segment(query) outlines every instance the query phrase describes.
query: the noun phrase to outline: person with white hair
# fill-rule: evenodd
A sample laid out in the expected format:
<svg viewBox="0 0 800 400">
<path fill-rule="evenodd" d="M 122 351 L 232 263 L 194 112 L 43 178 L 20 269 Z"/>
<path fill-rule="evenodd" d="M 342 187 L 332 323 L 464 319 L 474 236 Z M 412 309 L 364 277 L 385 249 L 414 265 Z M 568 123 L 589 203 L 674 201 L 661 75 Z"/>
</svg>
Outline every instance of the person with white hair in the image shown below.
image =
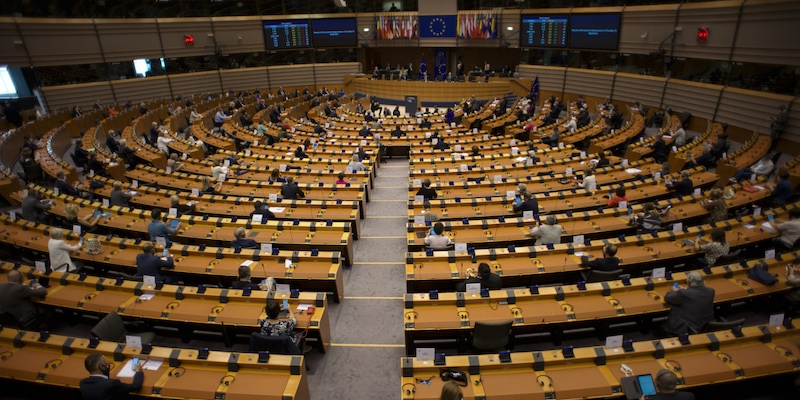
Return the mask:
<svg viewBox="0 0 800 400">
<path fill-rule="evenodd" d="M 548 215 L 545 219 L 544 225 L 537 221 L 534 227 L 531 228 L 530 237 L 536 238 L 535 245 L 544 245 L 548 243 L 559 244 L 561 241 L 561 236 L 563 231 L 563 227 L 557 223 L 557 217 L 554 215 Z"/>
<path fill-rule="evenodd" d="M 60 228 L 54 228 L 50 230 L 50 238 L 48 242 L 48 248 L 50 261 L 50 265 L 53 271 L 74 272 L 77 268 L 70 257 L 70 252 L 77 251 L 82 247 L 82 243 L 78 243 L 77 245 L 70 245 L 64 241 L 64 231 Z"/>
<path fill-rule="evenodd" d="M 570 133 L 575 132 L 577 129 L 577 118 L 574 116 L 572 116 L 567 124 L 564 124 L 563 127 Z"/>
<path fill-rule="evenodd" d="M 697 271 L 687 272 L 686 279 L 687 287 L 681 287 L 677 285 L 668 293 L 664 297 L 665 302 L 670 305 L 671 309 L 669 316 L 663 327 L 664 332 L 671 335 L 678 335 L 692 331 L 700 332 L 714 317 L 714 300 L 715 292 L 713 288 L 706 287 L 703 276 Z"/>
</svg>

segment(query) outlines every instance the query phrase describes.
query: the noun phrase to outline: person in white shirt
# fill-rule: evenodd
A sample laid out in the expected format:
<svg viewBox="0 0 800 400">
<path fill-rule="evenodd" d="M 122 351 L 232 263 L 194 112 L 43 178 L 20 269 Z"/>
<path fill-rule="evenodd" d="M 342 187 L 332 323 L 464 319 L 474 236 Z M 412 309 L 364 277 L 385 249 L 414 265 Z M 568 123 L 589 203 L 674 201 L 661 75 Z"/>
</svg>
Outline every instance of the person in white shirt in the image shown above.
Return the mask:
<svg viewBox="0 0 800 400">
<path fill-rule="evenodd" d="M 536 238 L 535 245 L 543 245 L 549 243 L 557 244 L 560 243 L 563 230 L 562 226 L 557 224 L 557 219 L 555 215 L 548 215 L 543 226 L 538 220 L 531 229 L 530 237 Z"/>
<path fill-rule="evenodd" d="M 673 145 L 678 147 L 682 146 L 686 144 L 686 133 L 683 127 L 682 126 L 672 134 L 673 140 Z"/>
<path fill-rule="evenodd" d="M 197 112 L 196 109 L 192 109 L 189 116 L 189 123 L 192 124 L 199 118 L 202 118 L 202 115 Z"/>
<path fill-rule="evenodd" d="M 578 186 L 586 190 L 592 191 L 596 190 L 597 186 L 596 179 L 593 169 L 591 167 L 587 167 L 584 171 L 584 176 L 583 180 L 577 181 Z"/>
<path fill-rule="evenodd" d="M 753 174 L 760 176 L 765 176 L 771 173 L 774 168 L 774 164 L 767 153 L 754 166 L 743 168 L 736 172 L 735 176 L 729 180 L 732 183 L 738 183 L 744 180 L 750 179 Z"/>
<path fill-rule="evenodd" d="M 160 135 L 157 140 L 157 148 L 162 151 L 168 154 L 169 154 L 169 150 L 168 143 L 172 142 L 176 139 L 173 139 L 169 137 L 167 132 L 162 131 Z"/>
<path fill-rule="evenodd" d="M 222 178 L 220 177 L 226 176 L 228 172 L 228 168 L 222 164 L 220 160 L 215 160 L 214 165 L 213 167 L 212 165 L 211 171 L 212 177 L 214 181 L 218 181 Z"/>
<path fill-rule="evenodd" d="M 429 235 L 424 239 L 424 243 L 428 246 L 433 249 L 446 249 L 450 245 L 451 241 L 448 236 L 443 234 L 444 232 L 444 225 L 440 222 L 438 222 L 432 227 L 433 233 L 429 233 Z"/>
<path fill-rule="evenodd" d="M 365 170 L 366 168 L 363 163 L 360 162 L 357 154 L 354 154 L 351 159 L 350 163 L 347 165 L 347 169 L 349 169 L 354 172 L 360 172 Z"/>
<path fill-rule="evenodd" d="M 69 245 L 63 240 L 64 236 L 64 231 L 60 228 L 54 228 L 50 230 L 50 238 L 48 242 L 48 248 L 51 268 L 55 271 L 74 272 L 77 268 L 70 257 L 70 252 L 78 250 L 83 246 L 80 242 L 78 245 Z"/>
<path fill-rule="evenodd" d="M 576 131 L 577 129 L 577 121 L 576 117 L 572 116 L 567 124 L 563 125 L 566 130 L 571 133 Z"/>
</svg>

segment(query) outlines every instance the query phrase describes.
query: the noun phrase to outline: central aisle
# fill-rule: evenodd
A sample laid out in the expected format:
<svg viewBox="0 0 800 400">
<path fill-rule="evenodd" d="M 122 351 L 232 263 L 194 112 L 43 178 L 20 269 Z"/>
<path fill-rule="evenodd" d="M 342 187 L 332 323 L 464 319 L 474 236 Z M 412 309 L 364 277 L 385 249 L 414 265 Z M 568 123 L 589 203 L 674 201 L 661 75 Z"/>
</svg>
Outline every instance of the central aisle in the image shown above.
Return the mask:
<svg viewBox="0 0 800 400">
<path fill-rule="evenodd" d="M 399 398 L 400 378 L 400 359 L 404 354 L 404 334 L 402 321 L 403 299 L 405 292 L 405 271 L 404 256 L 407 249 L 406 239 L 408 170 L 408 160 L 395 159 L 381 165 L 366 211 L 366 218 L 362 223 L 362 235 L 355 243 L 355 264 L 344 272 L 344 298 L 339 305 L 329 302 L 331 313 L 332 344 L 326 355 L 313 352 L 306 355 L 311 367 L 309 382 L 312 400 L 366 400 Z"/>
</svg>

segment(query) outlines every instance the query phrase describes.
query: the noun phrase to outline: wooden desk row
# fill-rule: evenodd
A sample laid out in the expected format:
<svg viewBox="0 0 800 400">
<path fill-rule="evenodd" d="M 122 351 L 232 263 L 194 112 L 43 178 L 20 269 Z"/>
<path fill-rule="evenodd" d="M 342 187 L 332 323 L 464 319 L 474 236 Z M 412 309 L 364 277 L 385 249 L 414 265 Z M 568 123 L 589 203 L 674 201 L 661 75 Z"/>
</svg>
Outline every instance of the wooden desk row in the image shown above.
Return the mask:
<svg viewBox="0 0 800 400">
<path fill-rule="evenodd" d="M 769 135 L 761 135 L 756 132 L 754 132 L 750 139 L 739 149 L 734 152 L 729 153 L 726 158 L 719 160 L 716 167 L 716 172 L 720 177 L 720 182 L 727 182 L 729 178 L 733 178 L 738 170 L 752 165 L 759 161 L 770 149 L 772 141 Z"/>
<path fill-rule="evenodd" d="M 495 173 L 491 170 L 483 170 L 487 177 L 476 182 L 450 181 L 445 184 L 440 180 L 432 187 L 450 197 L 454 196 L 473 197 L 505 197 L 508 191 L 516 191 L 518 184 L 522 183 L 526 184 L 528 193 L 545 193 L 566 191 L 579 188 L 574 180 L 585 175 L 582 167 L 586 167 L 590 163 L 583 159 L 566 165 L 572 165 L 578 167 L 567 172 L 568 167 L 564 167 L 564 172 L 556 174 L 553 170 L 548 171 L 544 166 L 531 168 L 527 171 L 528 175 L 521 178 L 509 178 L 500 173 Z M 649 178 L 656 172 L 660 172 L 661 166 L 650 159 L 623 165 L 619 164 L 608 167 L 598 168 L 595 174 L 597 190 L 604 190 L 606 186 L 610 187 L 614 184 L 621 184 L 633 180 L 638 176 Z M 413 201 L 416 193 L 422 186 L 420 178 L 415 178 L 409 186 L 409 201 Z M 555 168 L 562 169 L 559 165 Z"/>
<path fill-rule="evenodd" d="M 305 183 L 301 181 L 295 181 L 300 189 L 308 191 L 316 197 L 294 200 L 299 203 L 306 202 L 310 204 L 324 202 L 343 202 L 347 199 L 349 204 L 355 204 L 362 218 L 365 216 L 366 204 L 367 183 L 359 180 L 343 185 L 326 186 L 316 178 L 308 176 L 308 180 L 314 183 Z M 200 191 L 202 184 L 198 177 L 178 172 L 168 173 L 155 170 L 149 170 L 150 167 L 141 167 L 136 170 L 127 172 L 127 176 L 138 183 L 145 182 L 153 182 L 159 189 L 165 187 L 170 191 L 192 193 L 193 189 Z M 269 199 L 272 194 L 282 201 L 281 188 L 282 183 L 275 183 L 271 184 L 267 181 L 252 181 L 248 179 L 234 179 L 223 182 L 220 188 L 218 197 L 254 198 Z"/>
<path fill-rule="evenodd" d="M 603 338 L 607 325 L 636 320 L 646 326 L 654 317 L 661 316 L 670 308 L 663 297 L 673 289 L 673 283 L 677 282 L 685 287 L 685 273 L 676 272 L 664 278 L 643 277 L 579 285 L 565 285 L 516 289 L 493 290 L 479 294 L 469 294 L 464 292 L 438 293 L 435 299 L 430 293 L 405 294 L 404 318 L 407 355 L 413 354 L 418 340 L 464 338 L 466 333 L 473 329 L 476 321 L 496 323 L 513 320 L 513 334 L 549 331 L 557 345 L 564 330 L 592 327 Z M 783 261 L 763 259 L 710 268 L 704 272 L 705 285 L 715 290 L 714 303 L 719 304 L 793 290 L 787 283 L 783 269 L 789 263 L 794 262 L 798 254 L 783 254 Z M 766 286 L 748 277 L 749 269 L 760 264 L 777 276 L 778 282 L 771 286 Z"/>
<path fill-rule="evenodd" d="M 451 290 L 456 281 L 464 280 L 466 268 L 476 268 L 481 263 L 489 264 L 493 272 L 501 276 L 504 286 L 526 285 L 533 281 L 539 284 L 581 280 L 579 272 L 585 270 L 581 265 L 581 255 L 591 255 L 601 258 L 602 246 L 613 243 L 618 249 L 617 256 L 620 260 L 619 267 L 627 273 L 640 274 L 644 270 L 659 266 L 675 265 L 688 259 L 702 257 L 702 253 L 695 253 L 693 247 L 685 244 L 684 240 L 695 240 L 699 234 L 709 241 L 708 234 L 714 226 L 726 229 L 726 240 L 733 249 L 768 240 L 779 235 L 759 228 L 768 219 L 763 216 L 756 217 L 746 216 L 738 220 L 729 220 L 712 225 L 684 226 L 681 232 L 668 231 L 655 234 L 623 236 L 616 238 L 596 240 L 585 240 L 583 244 L 562 244 L 518 247 L 479 249 L 464 252 L 442 251 L 410 252 L 406 254 L 406 279 L 408 292 L 418 292 L 432 289 Z"/>
<path fill-rule="evenodd" d="M 645 130 L 645 122 L 643 117 L 639 113 L 634 113 L 631 120 L 627 121 L 623 127 L 617 131 L 591 140 L 589 149 L 589 153 L 597 153 L 601 151 L 608 150 L 623 144 L 628 141 L 640 135 Z"/>
<path fill-rule="evenodd" d="M 688 153 L 692 153 L 695 157 L 699 157 L 703 152 L 704 143 L 711 143 L 717 140 L 717 137 L 724 132 L 724 130 L 721 123 L 709 121 L 708 127 L 704 133 L 696 138 L 692 142 L 678 148 L 677 151 L 670 151 L 668 158 L 668 161 L 673 172 L 680 171 L 689 160 Z"/>
<path fill-rule="evenodd" d="M 349 222 L 323 222 L 295 220 L 291 222 L 274 220 L 258 223 L 248 219 L 236 219 L 228 217 L 207 218 L 203 216 L 186 215 L 179 217 L 169 217 L 167 225 L 179 220 L 182 226 L 170 239 L 182 244 L 204 244 L 228 247 L 234 238 L 234 231 L 238 228 L 246 228 L 248 238 L 260 243 L 269 243 L 276 247 L 297 251 L 314 249 L 341 253 L 345 263 L 352 265 L 354 253 Z M 106 212 L 111 215 L 102 219 L 98 225 L 117 232 L 121 232 L 123 236 L 149 238 L 148 227 L 151 220 L 150 213 L 146 210 L 114 206 L 106 208 L 97 203 L 85 202 L 81 207 L 79 214 L 91 214 L 97 211 Z M 64 217 L 66 205 L 59 202 L 49 209 L 50 214 Z M 17 199 L 23 199 L 21 192 Z"/>
<path fill-rule="evenodd" d="M 475 248 L 496 247 L 503 245 L 522 245 L 526 242 L 535 240 L 530 237 L 530 229 L 537 219 L 514 216 L 479 220 L 471 219 L 442 221 L 446 232 L 453 242 L 466 243 Z M 572 213 L 572 212 L 556 214 L 558 224 L 563 226 L 562 243 L 572 242 L 574 235 L 586 235 L 596 239 L 632 233 L 635 228 L 629 224 L 630 216 L 626 213 L 607 209 L 601 213 L 595 210 Z M 685 226 L 690 221 L 706 217 L 709 213 L 694 195 L 681 198 L 668 199 L 656 202 L 658 207 L 671 207 L 668 213 L 661 218 L 664 226 L 674 222 L 682 221 Z M 733 199 L 726 201 L 727 207 L 731 210 L 754 204 L 768 197 L 770 193 L 767 189 L 752 193 L 742 190 L 740 184 L 728 186 L 736 191 Z M 424 237 L 430 229 L 430 224 L 416 224 L 410 221 L 407 225 L 407 243 L 410 251 L 418 251 L 425 247 Z M 630 207 L 631 212 L 635 214 L 643 210 L 641 203 Z"/>
<path fill-rule="evenodd" d="M 442 219 L 455 219 L 494 216 L 506 216 L 514 214 L 512 205 L 514 200 L 506 197 L 474 198 L 463 201 L 445 193 L 444 198 L 430 201 L 432 206 Z M 535 194 L 539 208 L 539 213 L 555 213 L 567 211 L 585 211 L 591 209 L 600 209 L 606 207 L 608 199 L 603 197 L 613 193 L 617 186 L 607 187 L 602 191 L 591 191 L 573 188 L 569 191 Z M 620 185 L 626 189 L 626 193 L 629 203 L 651 201 L 660 198 L 669 197 L 672 193 L 661 180 L 649 178 L 639 182 L 626 182 Z M 713 185 L 718 179 L 716 174 L 705 172 L 702 167 L 696 167 L 692 172 L 691 178 L 696 188 L 701 188 Z M 423 202 L 409 202 L 408 209 L 408 216 L 410 220 L 423 209 Z"/>
<path fill-rule="evenodd" d="M 297 330 L 308 329 L 310 344 L 316 344 L 322 353 L 330 344 L 330 328 L 326 294 L 310 292 L 278 293 L 257 290 L 247 294 L 241 290 L 170 285 L 150 286 L 138 281 L 126 281 L 60 272 L 47 273 L 36 270 L 31 266 L 0 262 L 0 269 L 6 272 L 16 269 L 29 279 L 49 278 L 48 296 L 36 302 L 49 307 L 77 312 L 103 315 L 113 311 L 125 318 L 147 321 L 151 324 L 177 327 L 183 335 L 184 342 L 188 342 L 194 330 L 222 331 L 227 345 L 232 346 L 231 338 L 238 332 L 248 334 L 259 330 L 258 320 L 266 317 L 265 308 L 268 300 L 288 301 L 297 321 Z M 313 314 L 296 309 L 301 304 L 315 307 Z M 5 273 L 0 280 L 6 282 Z"/>
<path fill-rule="evenodd" d="M 232 248 L 186 245 L 173 245 L 169 251 L 174 255 L 175 268 L 166 273 L 178 276 L 187 282 L 212 283 L 228 286 L 230 282 L 237 279 L 239 267 L 248 260 L 252 260 L 252 275 L 254 279 L 263 279 L 269 276 L 273 277 L 280 283 L 287 283 L 305 291 L 317 291 L 334 293 L 334 301 L 338 302 L 343 296 L 342 264 L 340 252 L 290 251 L 273 246 L 272 254 L 258 250 L 243 249 L 238 253 Z M 103 253 L 92 255 L 80 250 L 71 253 L 71 258 L 104 268 L 133 273 L 136 267 L 135 260 L 137 255 L 142 253 L 142 246 L 147 242 L 140 239 L 110 238 L 88 234 L 84 237 L 97 237 L 103 247 Z M 13 221 L 6 215 L 0 215 L 1 228 L 0 238 L 5 243 L 40 253 L 47 253 L 50 226 L 28 222 L 23 220 Z M 65 231 L 65 240 L 76 243 L 79 237 L 71 231 Z M 286 268 L 286 260 L 292 260 L 291 268 Z M 162 246 L 157 246 L 157 253 L 162 251 Z"/>
<path fill-rule="evenodd" d="M 4 355 L 0 360 L 0 376 L 4 378 L 78 389 L 80 380 L 89 376 L 84 366 L 84 360 L 91 353 L 102 353 L 111 364 L 110 376 L 115 379 L 133 358 L 164 362 L 156 369 L 145 369 L 143 385 L 138 395 L 157 398 L 194 399 L 201 398 L 209 399 L 214 398 L 232 400 L 268 399 L 281 400 L 287 399 L 306 400 L 311 399 L 302 356 L 280 355 L 270 355 L 268 362 L 258 363 L 258 354 L 210 351 L 206 359 L 199 359 L 199 350 L 155 347 L 146 355 L 142 354 L 142 350 L 111 342 L 100 342 L 94 347 L 89 339 L 52 335 L 44 339 L 39 332 L 20 331 L 6 328 L 0 331 L 0 350 Z M 132 378 L 121 378 L 125 382 L 130 382 Z"/>
<path fill-rule="evenodd" d="M 623 392 L 621 380 L 625 375 L 620 368 L 625 363 L 636 375 L 649 374 L 655 377 L 661 369 L 672 370 L 679 378 L 679 391 L 705 385 L 738 381 L 776 374 L 795 373 L 800 369 L 800 323 L 793 321 L 788 327 L 746 326 L 738 337 L 729 330 L 692 335 L 688 337 L 689 344 L 683 344 L 676 338 L 649 341 L 633 342 L 630 351 L 622 348 L 587 347 L 575 348 L 573 357 L 567 358 L 562 350 L 557 350 L 511 353 L 510 361 L 502 362 L 499 354 L 447 356 L 442 364 L 410 357 L 401 358 L 401 399 L 438 400 L 444 383 L 439 377 L 440 369 L 456 369 L 468 374 L 467 385 L 462 388 L 464 399 L 522 398 L 539 400 L 557 399 L 620 398 Z"/>
<path fill-rule="evenodd" d="M 484 151 L 490 146 L 478 146 L 481 154 L 477 156 L 471 156 L 471 148 L 464 148 L 457 144 L 452 154 L 442 153 L 443 155 L 423 157 L 424 154 L 413 154 L 409 161 L 410 166 L 414 169 L 427 168 L 443 168 L 449 164 L 458 166 L 466 160 L 474 162 L 489 162 L 481 165 L 497 165 L 501 163 L 508 163 L 508 160 L 515 160 L 521 157 L 527 157 L 527 153 L 530 149 L 532 142 L 522 142 L 515 139 L 511 139 L 506 142 L 501 142 L 506 146 L 492 146 L 492 152 Z M 562 148 L 545 146 L 536 149 L 536 156 L 544 160 L 553 162 L 553 161 L 571 157 L 576 151 L 572 146 Z M 517 147 L 517 154 L 512 154 L 513 147 Z"/>
</svg>

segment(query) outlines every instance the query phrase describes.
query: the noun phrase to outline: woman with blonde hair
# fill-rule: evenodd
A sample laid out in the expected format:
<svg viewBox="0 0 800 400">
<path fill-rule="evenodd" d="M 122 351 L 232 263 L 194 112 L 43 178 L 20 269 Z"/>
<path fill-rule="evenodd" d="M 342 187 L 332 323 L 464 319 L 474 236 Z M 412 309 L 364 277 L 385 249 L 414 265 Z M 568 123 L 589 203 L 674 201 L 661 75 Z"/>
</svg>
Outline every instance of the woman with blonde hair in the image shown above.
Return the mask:
<svg viewBox="0 0 800 400">
<path fill-rule="evenodd" d="M 204 176 L 202 179 L 201 193 L 215 194 L 219 193 L 221 188 L 222 182 L 217 182 L 216 184 L 212 185 L 208 176 Z"/>
<path fill-rule="evenodd" d="M 440 400 L 463 400 L 463 394 L 461 388 L 454 380 L 450 380 L 445 382 L 440 396 Z"/>
<path fill-rule="evenodd" d="M 80 225 L 87 228 L 94 228 L 98 223 L 101 217 L 99 216 L 95 219 L 93 215 L 89 215 L 84 218 L 78 218 L 79 208 L 76 204 L 72 203 L 68 203 L 65 207 L 64 216 L 62 225 L 64 228 L 72 230 L 75 225 Z"/>
<path fill-rule="evenodd" d="M 64 241 L 64 231 L 60 228 L 54 228 L 50 230 L 50 238 L 48 242 L 48 247 L 51 270 L 56 271 L 73 272 L 77 270 L 76 266 L 72 261 L 70 257 L 70 252 L 78 250 L 82 247 L 82 243 L 78 243 L 77 245 L 70 245 Z"/>
</svg>

